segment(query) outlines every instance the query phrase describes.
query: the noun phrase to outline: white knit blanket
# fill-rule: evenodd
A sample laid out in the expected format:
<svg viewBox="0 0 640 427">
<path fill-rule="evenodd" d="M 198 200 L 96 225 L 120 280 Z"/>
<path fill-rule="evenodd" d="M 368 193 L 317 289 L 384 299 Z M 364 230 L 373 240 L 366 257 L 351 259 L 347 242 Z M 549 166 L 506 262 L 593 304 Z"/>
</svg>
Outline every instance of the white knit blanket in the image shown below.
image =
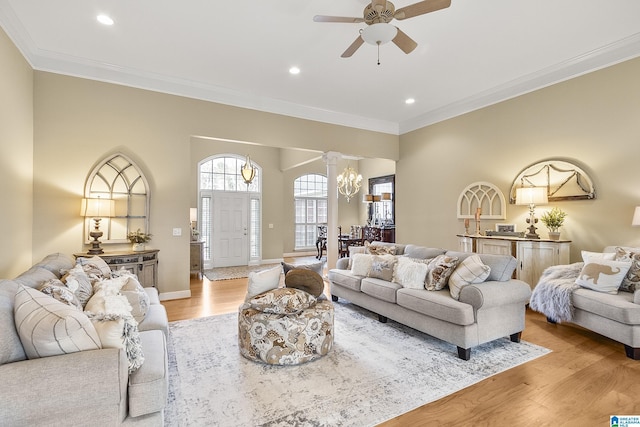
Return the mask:
<svg viewBox="0 0 640 427">
<path fill-rule="evenodd" d="M 543 313 L 551 320 L 555 322 L 572 321 L 574 308 L 572 304 L 571 297 L 573 290 L 579 287 L 575 282 L 584 264 L 583 261 L 568 265 L 564 265 L 552 266 L 545 269 L 536 286 L 533 291 L 529 305 L 531 309 Z"/>
</svg>

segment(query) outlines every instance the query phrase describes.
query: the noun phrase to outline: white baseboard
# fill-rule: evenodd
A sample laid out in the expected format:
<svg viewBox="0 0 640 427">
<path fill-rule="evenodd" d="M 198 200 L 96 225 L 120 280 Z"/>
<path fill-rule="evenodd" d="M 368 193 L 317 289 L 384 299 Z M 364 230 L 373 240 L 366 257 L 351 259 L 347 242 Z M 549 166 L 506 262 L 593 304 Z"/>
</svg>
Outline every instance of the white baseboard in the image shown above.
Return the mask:
<svg viewBox="0 0 640 427">
<path fill-rule="evenodd" d="M 282 258 L 278 258 L 280 259 L 263 259 L 260 264 L 274 264 L 283 262 L 285 260 Z"/>
<path fill-rule="evenodd" d="M 307 252 L 299 252 L 287 253 L 283 254 L 283 257 L 291 257 L 310 256 L 317 256 L 317 251 L 309 251 Z"/>
<path fill-rule="evenodd" d="M 162 301 L 178 299 L 189 298 L 191 297 L 191 291 L 189 290 L 186 290 L 182 291 L 170 292 L 160 293 L 158 298 Z"/>
</svg>

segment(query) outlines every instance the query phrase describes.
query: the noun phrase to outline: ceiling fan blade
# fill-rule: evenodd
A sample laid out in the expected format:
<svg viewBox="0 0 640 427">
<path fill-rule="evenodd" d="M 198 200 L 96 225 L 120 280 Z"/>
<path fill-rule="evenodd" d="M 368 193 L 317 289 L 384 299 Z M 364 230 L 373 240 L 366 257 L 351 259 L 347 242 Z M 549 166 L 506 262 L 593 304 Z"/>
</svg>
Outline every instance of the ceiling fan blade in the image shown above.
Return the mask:
<svg viewBox="0 0 640 427">
<path fill-rule="evenodd" d="M 361 36 L 358 36 L 356 40 L 349 46 L 341 56 L 342 58 L 346 58 L 351 57 L 360 46 L 364 43 L 364 38 L 363 40 Z"/>
<path fill-rule="evenodd" d="M 350 17 L 327 16 L 321 15 L 315 15 L 313 19 L 315 23 L 316 22 L 323 22 L 346 23 L 360 23 L 364 22 L 364 18 Z"/>
<path fill-rule="evenodd" d="M 394 15 L 395 19 L 401 20 L 406 19 L 428 13 L 449 7 L 451 4 L 451 0 L 426 0 L 407 6 L 403 8 L 397 9 Z"/>
<path fill-rule="evenodd" d="M 411 52 L 417 47 L 417 43 L 412 39 L 405 33 L 398 28 L 397 33 L 392 42 L 398 46 L 405 54 L 409 54 Z"/>
</svg>

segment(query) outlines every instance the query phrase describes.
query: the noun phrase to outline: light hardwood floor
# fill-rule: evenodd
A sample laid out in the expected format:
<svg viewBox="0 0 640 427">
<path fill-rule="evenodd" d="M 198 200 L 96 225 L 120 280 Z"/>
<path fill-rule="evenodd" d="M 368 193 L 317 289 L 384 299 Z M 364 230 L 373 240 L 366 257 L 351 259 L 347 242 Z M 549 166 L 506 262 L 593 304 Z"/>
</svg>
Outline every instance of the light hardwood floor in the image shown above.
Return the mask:
<svg viewBox="0 0 640 427">
<path fill-rule="evenodd" d="M 626 358 L 623 345 L 576 326 L 548 324 L 544 316 L 528 310 L 526 314 L 526 326 L 522 339 L 552 349 L 550 354 L 487 379 L 463 390 L 383 423 L 384 427 L 438 426 L 609 426 L 609 415 L 640 415 L 640 362 Z M 233 312 L 237 310 L 246 293 L 247 279 L 241 279 L 212 282 L 206 279 L 199 280 L 191 276 L 191 299 L 164 301 L 170 321 L 188 319 Z"/>
</svg>

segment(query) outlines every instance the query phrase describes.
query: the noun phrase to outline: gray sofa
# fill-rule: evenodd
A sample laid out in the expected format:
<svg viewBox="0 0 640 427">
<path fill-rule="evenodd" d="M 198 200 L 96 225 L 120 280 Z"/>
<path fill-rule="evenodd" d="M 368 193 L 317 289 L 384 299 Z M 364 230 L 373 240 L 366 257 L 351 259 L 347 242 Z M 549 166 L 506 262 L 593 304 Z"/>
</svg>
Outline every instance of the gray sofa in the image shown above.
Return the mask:
<svg viewBox="0 0 640 427">
<path fill-rule="evenodd" d="M 616 294 L 609 294 L 580 287 L 576 287 L 571 293 L 570 301 L 572 306 L 571 319 L 554 319 L 550 313 L 545 313 L 544 304 L 540 303 L 537 295 L 532 307 L 546 315 L 549 323 L 565 322 L 567 321 L 612 339 L 623 344 L 627 357 L 636 360 L 640 360 L 640 289 L 636 289 L 634 293 L 621 291 Z M 567 277 L 569 281 L 574 280 L 583 263 L 577 263 L 570 266 L 564 266 L 575 272 L 575 277 Z M 614 245 L 604 248 L 604 253 L 613 253 L 617 249 Z M 633 248 L 623 247 L 622 249 L 640 254 L 640 248 Z M 539 282 L 546 280 L 544 273 Z M 554 266 L 555 270 L 563 266 Z"/>
<path fill-rule="evenodd" d="M 531 291 L 527 283 L 512 278 L 516 265 L 516 259 L 510 256 L 479 254 L 483 263 L 491 267 L 491 273 L 485 282 L 466 286 L 461 290 L 459 300 L 453 299 L 448 288 L 437 291 L 404 288 L 396 283 L 371 277 L 357 276 L 348 268 L 349 258 L 339 259 L 335 269 L 331 269 L 328 274 L 333 301 L 343 298 L 377 314 L 381 322 L 386 322 L 388 318 L 455 345 L 460 359 L 469 360 L 472 347 L 500 338 L 508 336 L 515 342 L 519 342 L 525 323 L 525 310 Z M 393 245 L 397 247 L 396 255 L 420 259 L 429 259 L 444 254 L 458 258 L 460 262 L 472 254 L 412 245 L 376 243 L 383 245 Z"/>
<path fill-rule="evenodd" d="M 166 341 L 168 326 L 167 313 L 160 303 L 156 288 L 144 288 L 150 300 L 149 310 L 143 321 L 139 323 L 140 339 L 145 359 L 141 367 L 132 373 L 128 374 L 128 360 L 124 350 L 112 348 L 76 352 L 55 356 L 27 359 L 14 323 L 14 298 L 21 284 L 35 289 L 44 280 L 61 276 L 61 270 L 69 270 L 75 263 L 68 256 L 53 253 L 13 280 L 0 280 L 0 426 L 58 425 L 101 425 L 110 426 L 132 424 L 162 426 L 164 422 L 163 413 L 167 398 L 168 386 L 168 370 Z"/>
</svg>

